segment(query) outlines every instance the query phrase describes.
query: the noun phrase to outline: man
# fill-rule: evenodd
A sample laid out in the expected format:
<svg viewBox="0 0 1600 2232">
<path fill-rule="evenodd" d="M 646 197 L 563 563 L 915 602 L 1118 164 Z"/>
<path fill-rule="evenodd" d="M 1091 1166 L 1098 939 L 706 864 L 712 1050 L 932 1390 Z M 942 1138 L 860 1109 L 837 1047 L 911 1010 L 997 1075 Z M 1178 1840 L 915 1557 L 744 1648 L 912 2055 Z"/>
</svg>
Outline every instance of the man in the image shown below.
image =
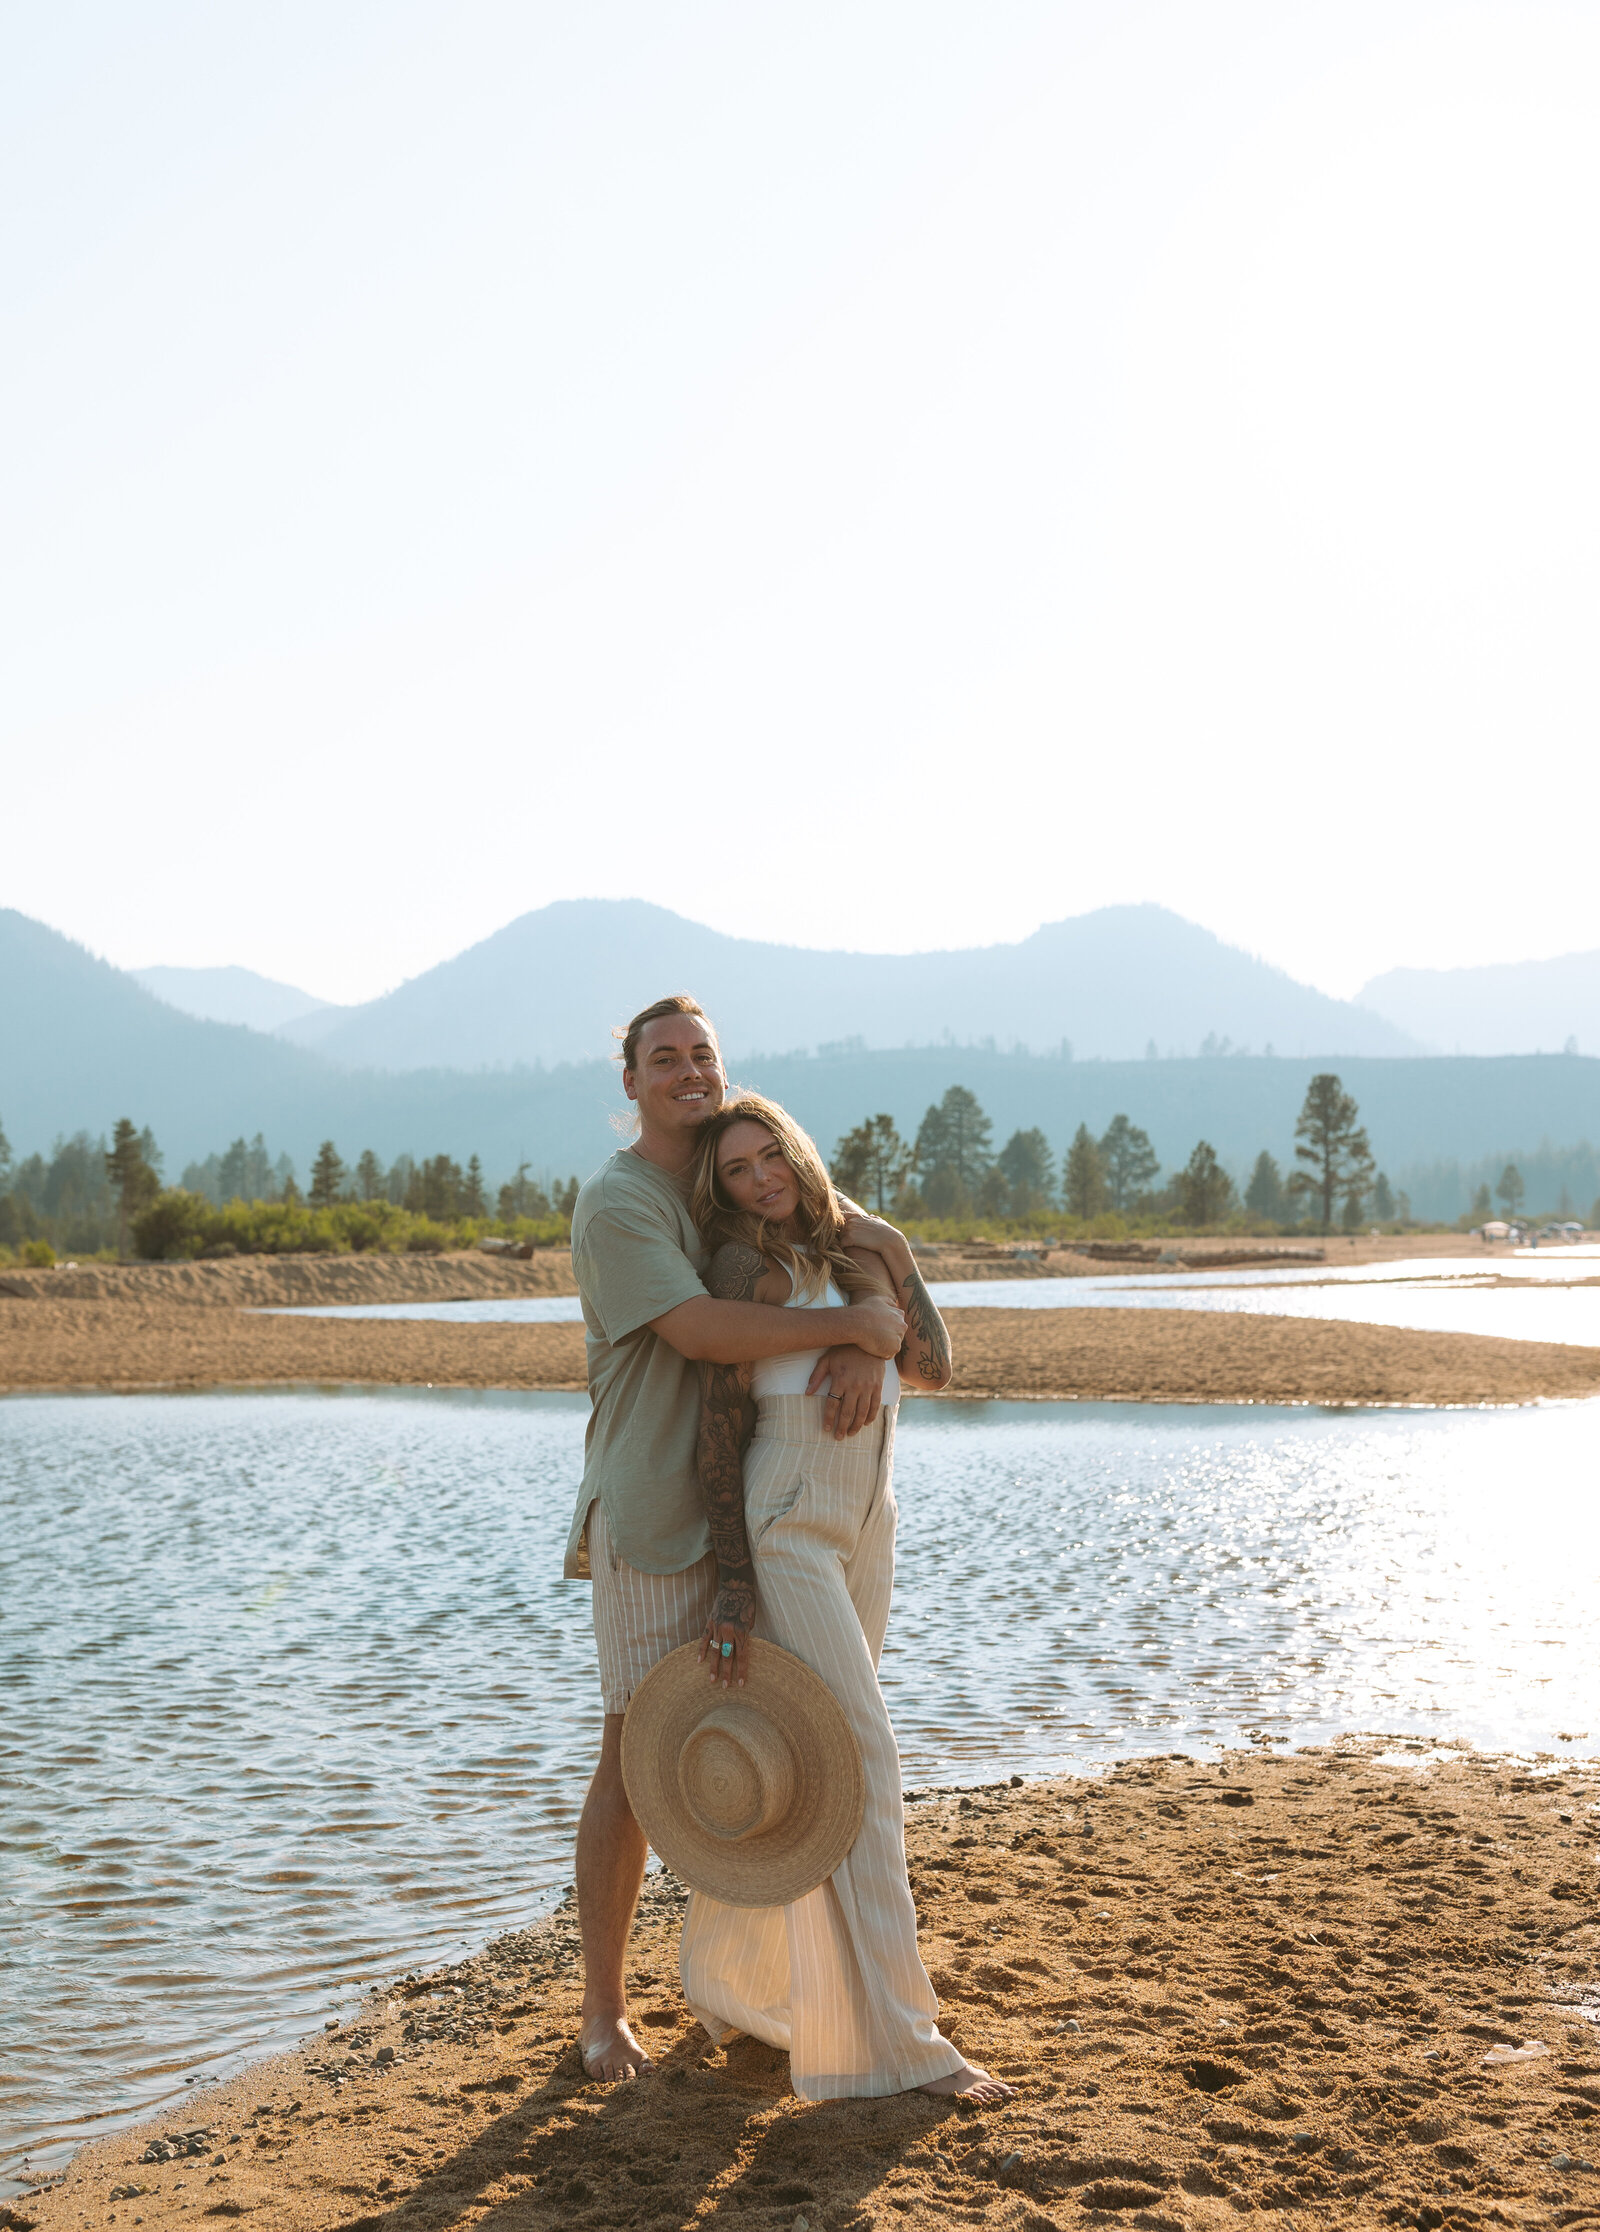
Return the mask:
<svg viewBox="0 0 1600 2232">
<path fill-rule="evenodd" d="M 586 2070 L 599 2079 L 633 2079 L 651 2066 L 627 2019 L 623 1954 L 644 1875 L 647 1844 L 632 1814 L 621 1777 L 621 1730 L 627 1700 L 655 1662 L 704 1633 L 717 1592 L 717 1568 L 695 1464 L 701 1358 L 737 1364 L 829 1345 L 811 1385 L 828 1385 L 824 1422 L 841 1439 L 878 1416 L 884 1361 L 899 1352 L 906 1328 L 901 1311 L 877 1298 L 835 1310 L 792 1312 L 708 1294 L 699 1275 L 705 1257 L 688 1212 L 687 1180 L 699 1127 L 724 1102 L 726 1080 L 715 1030 L 695 1000 L 676 994 L 641 1011 L 623 1033 L 623 1087 L 639 1115 L 639 1138 L 611 1157 L 580 1191 L 573 1215 L 573 1260 L 584 1312 L 591 1407 L 583 1478 L 568 1544 L 566 1575 L 591 1578 L 605 1715 L 601 1756 L 579 1823 L 576 1876 L 586 1980 L 580 2039 Z"/>
</svg>

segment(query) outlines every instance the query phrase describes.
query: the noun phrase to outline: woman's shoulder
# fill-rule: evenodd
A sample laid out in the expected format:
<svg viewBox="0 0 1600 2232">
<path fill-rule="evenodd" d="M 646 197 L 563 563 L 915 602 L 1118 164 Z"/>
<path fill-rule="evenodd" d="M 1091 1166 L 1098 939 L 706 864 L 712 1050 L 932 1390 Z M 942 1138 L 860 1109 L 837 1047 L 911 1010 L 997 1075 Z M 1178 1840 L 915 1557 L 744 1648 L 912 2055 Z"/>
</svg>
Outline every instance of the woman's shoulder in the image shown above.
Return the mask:
<svg viewBox="0 0 1600 2232">
<path fill-rule="evenodd" d="M 712 1254 L 704 1275 L 708 1291 L 714 1298 L 733 1300 L 767 1300 L 770 1296 L 760 1291 L 768 1281 L 782 1278 L 757 1250 L 742 1242 L 730 1241 L 723 1242 Z"/>
</svg>

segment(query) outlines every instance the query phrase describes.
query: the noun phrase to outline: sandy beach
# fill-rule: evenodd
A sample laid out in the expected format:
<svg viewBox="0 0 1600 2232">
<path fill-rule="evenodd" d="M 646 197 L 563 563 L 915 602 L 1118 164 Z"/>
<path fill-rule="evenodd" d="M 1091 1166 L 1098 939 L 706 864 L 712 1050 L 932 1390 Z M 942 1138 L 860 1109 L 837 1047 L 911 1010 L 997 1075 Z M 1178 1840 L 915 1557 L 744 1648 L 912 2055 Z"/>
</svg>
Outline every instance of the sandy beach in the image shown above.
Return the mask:
<svg viewBox="0 0 1600 2232">
<path fill-rule="evenodd" d="M 0 1276 L 0 1390 L 136 1388 L 322 1383 L 582 1389 L 585 1371 L 581 1325 L 362 1320 L 259 1314 L 274 1305 L 441 1300 L 487 1295 L 572 1293 L 570 1259 L 555 1250 L 524 1265 L 475 1256 L 246 1259 L 216 1264 L 89 1267 Z M 1070 1310 L 947 1310 L 957 1366 L 951 1396 L 1162 1402 L 1412 1404 L 1513 1403 L 1600 1393 L 1600 1349 L 1272 1316 L 1235 1317 L 1197 1310 L 1132 1311 L 1113 1308 Z"/>
<path fill-rule="evenodd" d="M 1018 2232 L 1118 2223 L 1161 2232 L 1228 2225 L 1259 2209 L 1287 2227 L 1600 2224 L 1600 1768 L 1426 1753 L 1418 1743 L 1367 1738 L 1307 1752 L 1131 1762 L 1105 1778 L 932 1794 L 911 1806 L 908 1841 L 926 1959 L 957 2042 L 1016 2086 L 1015 2101 L 988 2111 L 912 2096 L 805 2107 L 788 2089 L 785 2057 L 747 2039 L 716 2050 L 683 2008 L 675 1974 L 681 1893 L 654 1877 L 628 1961 L 636 2012 L 659 2067 L 643 2084 L 610 2090 L 585 2083 L 576 2052 L 576 1929 L 570 1907 L 460 1966 L 374 1990 L 354 2018 L 144 2127 L 82 2150 L 61 2181 L 0 2213 L 11 2232 L 248 2219 L 263 2232 L 405 2232 L 419 2226 L 780 2227 L 786 2232 L 977 2224 Z"/>
</svg>

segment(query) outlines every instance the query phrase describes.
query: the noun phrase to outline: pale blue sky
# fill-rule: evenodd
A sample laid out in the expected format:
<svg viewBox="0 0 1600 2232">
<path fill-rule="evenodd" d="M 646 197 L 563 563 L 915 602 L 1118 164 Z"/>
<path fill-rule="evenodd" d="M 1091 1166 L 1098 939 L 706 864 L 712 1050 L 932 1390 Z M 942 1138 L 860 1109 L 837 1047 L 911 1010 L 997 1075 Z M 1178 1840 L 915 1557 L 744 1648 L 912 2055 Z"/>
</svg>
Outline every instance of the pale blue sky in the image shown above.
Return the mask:
<svg viewBox="0 0 1600 2232">
<path fill-rule="evenodd" d="M 0 405 L 8 432 L 0 538 L 6 821 L 0 896 L 127 964 L 241 962 L 337 999 L 370 996 L 551 897 L 637 893 L 729 930 L 870 949 L 987 942 L 1106 901 L 1157 898 L 1337 993 L 1389 964 L 1475 962 L 1600 944 L 1595 885 L 1600 336 L 1600 18 L 1590 6 L 1201 0 L 815 6 L 392 4 L 0 9 Z"/>
</svg>

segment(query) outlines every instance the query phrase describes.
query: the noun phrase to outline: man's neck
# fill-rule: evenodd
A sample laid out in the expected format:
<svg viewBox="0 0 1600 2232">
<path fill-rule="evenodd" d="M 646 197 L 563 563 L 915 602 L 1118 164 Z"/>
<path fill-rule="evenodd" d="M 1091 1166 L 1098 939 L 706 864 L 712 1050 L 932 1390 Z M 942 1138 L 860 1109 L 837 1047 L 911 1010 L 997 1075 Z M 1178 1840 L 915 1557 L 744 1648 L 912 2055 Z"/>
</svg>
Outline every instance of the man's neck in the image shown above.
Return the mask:
<svg viewBox="0 0 1600 2232">
<path fill-rule="evenodd" d="M 663 1133 L 655 1129 L 641 1126 L 640 1136 L 631 1146 L 631 1152 L 674 1176 L 681 1175 L 689 1166 L 695 1155 L 696 1139 L 694 1134 Z"/>
</svg>

